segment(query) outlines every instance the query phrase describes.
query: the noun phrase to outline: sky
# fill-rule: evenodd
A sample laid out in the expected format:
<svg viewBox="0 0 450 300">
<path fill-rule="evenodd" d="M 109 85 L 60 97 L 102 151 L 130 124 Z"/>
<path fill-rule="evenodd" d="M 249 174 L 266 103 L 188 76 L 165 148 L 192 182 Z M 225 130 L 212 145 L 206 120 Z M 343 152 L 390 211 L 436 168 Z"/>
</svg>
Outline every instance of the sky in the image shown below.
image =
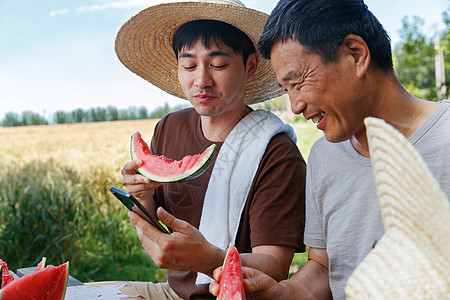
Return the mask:
<svg viewBox="0 0 450 300">
<path fill-rule="evenodd" d="M 10 111 L 20 114 L 26 110 L 36 112 L 49 119 L 53 113 L 59 110 L 70 111 L 79 108 L 86 110 L 93 107 L 106 107 L 110 105 L 122 109 L 132 106 L 146 106 L 149 112 L 167 102 L 171 107 L 187 101 L 172 96 L 160 90 L 130 71 L 121 64 L 114 52 L 114 43 L 115 37 L 122 24 L 144 8 L 164 1 L 154 0 L 0 0 L 0 120 Z M 394 46 L 399 40 L 399 32 L 403 17 L 419 16 L 425 20 L 424 33 L 431 37 L 436 31 L 443 29 L 442 12 L 449 10 L 450 0 L 365 0 L 368 7 L 380 21 L 390 36 Z M 268 13 L 275 7 L 277 0 L 242 0 L 246 6 Z"/>
</svg>

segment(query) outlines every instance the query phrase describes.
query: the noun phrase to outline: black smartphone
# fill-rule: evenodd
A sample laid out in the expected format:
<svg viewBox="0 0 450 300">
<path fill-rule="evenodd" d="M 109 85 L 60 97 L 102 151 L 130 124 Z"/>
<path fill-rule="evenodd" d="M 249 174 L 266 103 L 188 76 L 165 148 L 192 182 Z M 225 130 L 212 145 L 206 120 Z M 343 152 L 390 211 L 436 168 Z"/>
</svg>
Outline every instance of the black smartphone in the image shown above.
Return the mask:
<svg viewBox="0 0 450 300">
<path fill-rule="evenodd" d="M 170 232 L 166 225 L 153 216 L 132 194 L 112 186 L 110 189 L 111 193 L 125 205 L 129 209 L 127 210 L 133 211 L 133 207 L 138 207 L 140 211 L 144 214 L 147 220 L 154 226 L 164 233 L 170 233 Z"/>
</svg>

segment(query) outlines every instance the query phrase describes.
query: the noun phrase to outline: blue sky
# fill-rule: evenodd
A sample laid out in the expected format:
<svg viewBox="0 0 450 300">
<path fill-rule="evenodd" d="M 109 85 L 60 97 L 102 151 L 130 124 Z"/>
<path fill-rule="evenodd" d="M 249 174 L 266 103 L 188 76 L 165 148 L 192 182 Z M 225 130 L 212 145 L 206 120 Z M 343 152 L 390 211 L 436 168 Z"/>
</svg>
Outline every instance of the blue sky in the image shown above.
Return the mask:
<svg viewBox="0 0 450 300">
<path fill-rule="evenodd" d="M 121 25 L 132 16 L 148 6 L 164 2 L 155 0 L 7 0 L 0 0 L 0 120 L 8 110 L 21 114 L 25 110 L 32 110 L 46 117 L 58 110 L 70 111 L 77 108 L 105 107 L 111 105 L 120 108 L 145 105 L 150 111 L 166 102 L 171 106 L 187 102 L 169 95 L 132 73 L 119 62 L 113 48 L 115 36 Z M 403 17 L 417 15 L 425 19 L 424 31 L 430 37 L 436 29 L 442 29 L 442 12 L 449 9 L 450 0 L 431 0 L 427 1 L 409 0 L 367 0 L 366 3 L 388 32 L 394 44 L 399 41 L 398 32 Z M 278 0 L 243 0 L 246 6 L 270 13 Z"/>
</svg>

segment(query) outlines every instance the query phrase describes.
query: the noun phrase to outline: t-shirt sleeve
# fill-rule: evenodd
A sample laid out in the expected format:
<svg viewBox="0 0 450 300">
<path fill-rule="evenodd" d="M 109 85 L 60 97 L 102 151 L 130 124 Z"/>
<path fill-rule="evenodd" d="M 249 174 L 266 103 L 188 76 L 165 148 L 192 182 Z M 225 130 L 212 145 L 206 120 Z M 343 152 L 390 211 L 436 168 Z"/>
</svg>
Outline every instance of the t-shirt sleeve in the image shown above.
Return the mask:
<svg viewBox="0 0 450 300">
<path fill-rule="evenodd" d="M 314 176 L 314 149 L 312 149 L 309 156 L 307 169 L 306 184 L 306 221 L 305 226 L 304 241 L 305 245 L 316 248 L 326 248 L 326 241 L 324 237 L 325 235 L 323 230 L 322 215 L 318 201 L 319 199 L 316 198 L 314 192 L 316 190 Z"/>
<path fill-rule="evenodd" d="M 306 164 L 297 147 L 293 141 L 283 134 L 278 134 L 272 139 L 267 148 L 256 175 L 251 191 L 249 219 L 251 247 L 262 245 L 278 245 L 294 247 L 299 252 L 304 251 L 303 239 L 305 206 L 305 190 Z"/>
</svg>

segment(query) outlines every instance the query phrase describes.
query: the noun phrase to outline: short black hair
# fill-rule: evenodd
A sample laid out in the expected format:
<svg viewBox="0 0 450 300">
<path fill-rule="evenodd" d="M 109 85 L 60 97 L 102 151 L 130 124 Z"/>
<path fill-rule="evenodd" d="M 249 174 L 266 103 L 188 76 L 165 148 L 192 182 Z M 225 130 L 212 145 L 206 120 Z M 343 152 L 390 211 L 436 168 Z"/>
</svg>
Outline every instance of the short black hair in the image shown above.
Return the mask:
<svg viewBox="0 0 450 300">
<path fill-rule="evenodd" d="M 258 44 L 259 50 L 263 57 L 270 60 L 270 53 L 274 44 L 280 40 L 284 41 L 295 38 L 305 48 L 321 57 L 325 63 L 334 62 L 336 53 L 348 34 L 358 35 L 367 43 L 371 56 L 371 61 L 384 71 L 393 71 L 393 65 L 390 38 L 375 16 L 368 9 L 362 0 L 280 0 L 270 15 Z"/>
<path fill-rule="evenodd" d="M 186 23 L 179 27 L 175 33 L 173 38 L 172 47 L 178 60 L 178 53 L 184 48 L 190 48 L 197 40 L 201 39 L 203 45 L 207 48 L 209 48 L 209 44 L 212 40 L 217 46 L 221 43 L 231 48 L 235 53 L 243 55 L 244 66 L 245 65 L 249 56 L 256 51 L 255 45 L 247 35 L 239 29 L 227 23 L 214 20 L 194 20 Z"/>
</svg>

